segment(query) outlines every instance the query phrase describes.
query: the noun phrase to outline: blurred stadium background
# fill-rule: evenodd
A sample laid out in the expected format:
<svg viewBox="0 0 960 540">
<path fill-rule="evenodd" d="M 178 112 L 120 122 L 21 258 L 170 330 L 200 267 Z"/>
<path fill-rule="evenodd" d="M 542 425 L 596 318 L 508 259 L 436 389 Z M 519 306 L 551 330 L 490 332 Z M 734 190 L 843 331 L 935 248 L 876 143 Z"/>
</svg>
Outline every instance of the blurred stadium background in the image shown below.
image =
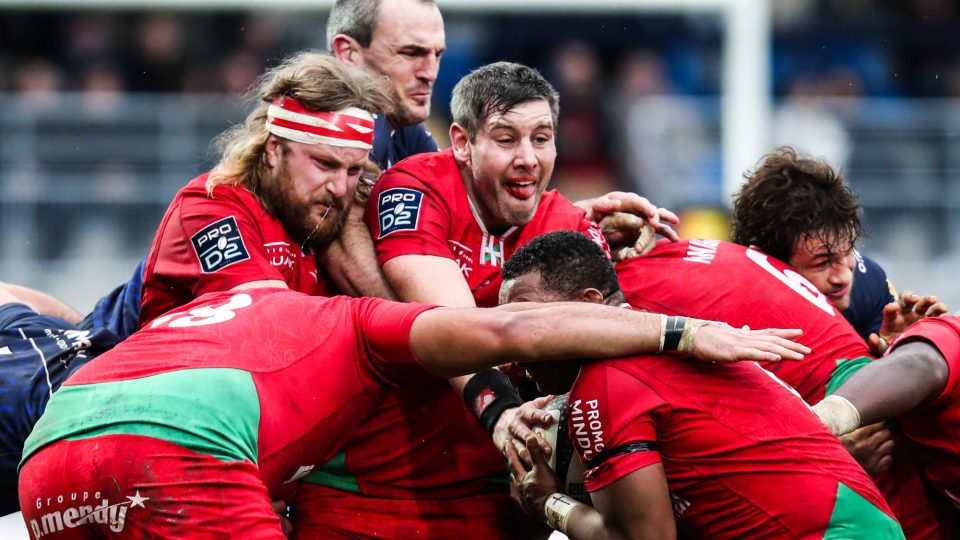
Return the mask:
<svg viewBox="0 0 960 540">
<path fill-rule="evenodd" d="M 438 0 L 446 21 L 448 48 L 435 89 L 432 131 L 444 147 L 450 91 L 458 78 L 477 65 L 505 58 L 539 67 L 561 91 L 559 156 L 554 186 L 572 198 L 617 188 L 633 190 L 682 213 L 685 234 L 723 237 L 731 182 L 774 145 L 788 144 L 840 166 L 864 203 L 867 232 L 860 249 L 882 263 L 898 288 L 939 295 L 955 311 L 960 302 L 960 114 L 960 6 L 951 0 L 758 0 L 525 2 Z M 265 68 L 292 51 L 323 47 L 328 1 L 247 2 L 243 1 L 0 1 L 0 279 L 47 290 L 85 312 L 100 295 L 127 278 L 147 250 L 162 213 L 177 189 L 216 160 L 213 137 L 243 115 L 242 93 Z M 736 1 L 748 4 L 753 27 L 736 26 L 728 15 Z M 729 55 L 734 46 L 750 51 L 761 76 L 752 81 L 749 65 Z M 733 101 L 754 95 L 746 109 L 730 109 Z"/>
</svg>

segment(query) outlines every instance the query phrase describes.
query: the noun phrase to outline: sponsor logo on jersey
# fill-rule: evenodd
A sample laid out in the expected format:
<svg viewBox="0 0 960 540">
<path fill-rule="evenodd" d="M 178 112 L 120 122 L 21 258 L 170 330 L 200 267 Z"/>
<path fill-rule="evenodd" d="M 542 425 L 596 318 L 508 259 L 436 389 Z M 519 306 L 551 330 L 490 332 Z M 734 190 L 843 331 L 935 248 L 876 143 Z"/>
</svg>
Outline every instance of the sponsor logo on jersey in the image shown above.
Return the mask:
<svg viewBox="0 0 960 540">
<path fill-rule="evenodd" d="M 297 253 L 291 249 L 291 244 L 281 241 L 263 244 L 271 265 L 275 267 L 282 268 L 292 269 L 297 259 Z"/>
<path fill-rule="evenodd" d="M 855 257 L 856 266 L 860 273 L 865 274 L 867 273 L 867 268 L 863 257 L 857 250 L 853 250 Z"/>
<path fill-rule="evenodd" d="M 570 417 L 569 421 L 572 428 L 571 432 L 576 443 L 580 450 L 583 462 L 587 462 L 605 448 L 603 426 L 600 417 L 599 400 L 575 400 L 569 407 Z"/>
<path fill-rule="evenodd" d="M 474 265 L 474 261 L 472 255 L 473 251 L 465 245 L 454 240 L 448 240 L 448 244 L 458 266 L 464 277 L 465 278 L 469 278 Z"/>
<path fill-rule="evenodd" d="M 417 190 L 408 188 L 391 188 L 380 193 L 377 206 L 380 228 L 378 240 L 398 231 L 409 230 L 417 230 L 420 210 L 423 193 Z"/>
<path fill-rule="evenodd" d="M 503 239 L 500 237 L 484 234 L 481 242 L 480 257 L 481 264 L 497 267 L 502 267 L 505 261 L 504 255 L 505 251 Z"/>
<path fill-rule="evenodd" d="M 235 263 L 250 259 L 250 255 L 245 246 L 235 219 L 232 215 L 207 225 L 191 237 L 191 242 L 196 253 L 203 273 L 213 273 Z"/>
<path fill-rule="evenodd" d="M 45 536 L 89 524 L 107 525 L 110 530 L 116 533 L 122 532 L 125 526 L 128 512 L 136 507 L 146 508 L 144 503 L 151 498 L 141 496 L 139 491 L 125 497 L 127 500 L 111 504 L 108 499 L 101 499 L 101 493 L 96 491 L 91 499 L 90 492 L 72 492 L 69 496 L 61 495 L 54 497 L 36 499 L 36 508 L 40 510 L 53 504 L 63 504 L 68 498 L 71 502 L 80 503 L 62 510 L 54 510 L 29 521 L 29 527 L 34 539 L 37 540 Z"/>
</svg>

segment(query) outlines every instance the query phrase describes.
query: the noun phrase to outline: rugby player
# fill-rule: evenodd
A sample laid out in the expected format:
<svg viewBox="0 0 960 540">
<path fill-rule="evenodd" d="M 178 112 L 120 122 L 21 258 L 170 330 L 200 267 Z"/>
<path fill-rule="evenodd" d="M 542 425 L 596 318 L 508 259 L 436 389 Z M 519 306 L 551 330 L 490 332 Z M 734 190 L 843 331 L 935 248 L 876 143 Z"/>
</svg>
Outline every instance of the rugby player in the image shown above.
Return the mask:
<svg viewBox="0 0 960 540">
<path fill-rule="evenodd" d="M 871 480 L 796 394 L 756 364 L 706 365 L 658 354 L 593 362 L 576 361 L 547 366 L 530 366 L 529 373 L 547 393 L 570 392 L 567 408 L 569 435 L 585 468 L 585 484 L 595 509 L 560 493 L 536 437 L 526 440 L 533 466 L 528 468 L 515 453 L 509 453 L 513 477 L 525 509 L 574 539 L 629 538 L 674 538 L 678 530 L 692 538 L 903 538 L 903 532 Z M 558 231 L 535 239 L 520 248 L 504 266 L 501 303 L 575 301 L 616 306 L 626 301 L 615 274 L 601 250 L 579 234 Z M 682 339 L 677 333 L 667 330 L 667 341 Z M 679 323 L 684 317 L 671 317 L 666 328 Z"/>
<path fill-rule="evenodd" d="M 222 135 L 223 156 L 215 169 L 194 179 L 178 192 L 163 218 L 146 261 L 139 326 L 143 326 L 170 309 L 183 304 L 205 292 L 265 286 L 287 287 L 309 294 L 324 294 L 327 289 L 314 257 L 338 237 L 354 203 L 355 191 L 373 141 L 373 112 L 389 108 L 387 84 L 367 73 L 350 67 L 328 55 L 308 52 L 299 54 L 266 73 L 256 92 L 259 103 L 244 122 Z M 373 259 L 368 265 L 357 265 L 353 272 L 379 272 Z"/>
<path fill-rule="evenodd" d="M 271 502 L 316 465 L 327 461 L 341 448 L 357 425 L 398 385 L 429 385 L 432 379 L 469 373 L 517 358 L 532 361 L 594 356 L 614 356 L 661 349 L 661 317 L 597 306 L 565 305 L 528 305 L 489 309 L 447 309 L 369 299 L 314 297 L 279 287 L 210 293 L 161 317 L 79 370 L 53 396 L 25 444 L 18 490 L 26 524 L 36 538 L 123 538 L 132 537 L 187 538 L 285 538 Z M 808 350 L 783 338 L 797 335 L 796 330 L 751 332 L 700 322 L 686 326 L 683 348 L 709 360 L 800 358 Z"/>
<path fill-rule="evenodd" d="M 851 375 L 813 408 L 836 434 L 842 435 L 862 425 L 897 418 L 905 435 L 913 445 L 919 458 L 923 475 L 932 486 L 952 503 L 955 513 L 960 507 L 960 446 L 957 441 L 960 429 L 960 392 L 958 385 L 960 370 L 960 318 L 951 316 L 924 319 L 912 325 L 894 341 L 884 357 L 863 367 Z"/>
<path fill-rule="evenodd" d="M 495 306 L 501 266 L 516 248 L 543 231 L 577 229 L 603 245 L 603 233 L 590 219 L 593 215 L 546 188 L 556 157 L 554 138 L 558 106 L 558 94 L 535 69 L 503 61 L 476 69 L 457 84 L 452 99 L 451 150 L 414 156 L 386 171 L 372 192 L 366 216 L 386 278 L 401 299 L 452 306 Z M 493 369 L 473 377 L 464 392 L 468 410 L 457 392 L 441 380 L 430 386 L 397 392 L 370 417 L 338 456 L 306 477 L 292 506 L 297 538 L 327 538 L 333 536 L 407 538 L 414 530 L 422 538 L 524 538 L 531 534 L 519 528 L 501 457 L 489 435 L 504 411 L 515 411 L 522 402 L 507 377 Z M 620 194 L 616 203 L 653 221 L 676 218 L 637 196 Z"/>
<path fill-rule="evenodd" d="M 924 317 L 945 314 L 948 308 L 933 297 L 904 293 L 895 304 L 882 270 L 866 258 L 861 262 L 854 247 L 862 232 L 859 216 L 861 207 L 854 193 L 844 182 L 842 175 L 824 162 L 799 156 L 790 147 L 782 147 L 761 159 L 757 168 L 746 176 L 746 181 L 735 196 L 732 223 L 732 241 L 747 246 L 752 246 L 790 265 L 811 283 L 866 336 L 873 352 L 878 355 L 909 324 Z M 858 289 L 854 276 L 867 280 Z M 851 308 L 853 298 L 858 303 Z"/>
</svg>

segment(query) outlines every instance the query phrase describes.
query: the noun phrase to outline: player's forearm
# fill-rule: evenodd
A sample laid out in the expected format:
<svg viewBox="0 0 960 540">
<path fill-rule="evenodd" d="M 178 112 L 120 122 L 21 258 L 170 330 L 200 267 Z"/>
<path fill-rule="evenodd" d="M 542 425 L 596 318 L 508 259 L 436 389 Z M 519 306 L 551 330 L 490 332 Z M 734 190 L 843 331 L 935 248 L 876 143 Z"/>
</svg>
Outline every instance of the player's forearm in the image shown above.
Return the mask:
<svg viewBox="0 0 960 540">
<path fill-rule="evenodd" d="M 364 223 L 351 218 L 345 226 L 340 235 L 318 258 L 326 274 L 342 292 L 354 296 L 366 296 L 396 300 L 397 296 L 387 282 L 377 261 L 375 249 L 369 231 Z"/>
<path fill-rule="evenodd" d="M 438 375 L 449 378 L 505 363 L 543 361 L 577 358 L 606 358 L 659 350 L 660 316 L 586 303 L 531 304 L 520 308 L 515 304 L 489 309 L 452 308 L 431 310 L 421 314 L 414 323 L 411 332 L 411 345 L 415 353 L 426 366 Z"/>
<path fill-rule="evenodd" d="M 946 384 L 949 373 L 946 362 L 936 348 L 927 343 L 918 341 L 901 345 L 892 355 L 868 364 L 855 373 L 832 393 L 847 400 L 856 410 L 860 418 L 859 425 L 867 425 L 894 418 L 911 410 L 938 395 Z"/>
<path fill-rule="evenodd" d="M 497 308 L 511 313 L 512 323 L 507 325 L 505 337 L 519 346 L 514 362 L 524 362 L 578 358 L 604 358 L 625 356 L 659 351 L 661 346 L 661 315 L 586 303 L 554 303 L 534 305 L 511 304 Z"/>
</svg>

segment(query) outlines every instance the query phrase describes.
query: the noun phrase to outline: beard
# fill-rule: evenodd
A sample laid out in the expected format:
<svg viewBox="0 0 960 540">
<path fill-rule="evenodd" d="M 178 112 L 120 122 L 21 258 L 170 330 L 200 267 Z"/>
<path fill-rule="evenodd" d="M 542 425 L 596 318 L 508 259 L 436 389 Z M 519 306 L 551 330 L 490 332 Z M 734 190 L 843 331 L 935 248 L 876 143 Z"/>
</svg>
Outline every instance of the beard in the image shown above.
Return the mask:
<svg viewBox="0 0 960 540">
<path fill-rule="evenodd" d="M 315 253 L 324 249 L 339 236 L 348 217 L 353 198 L 347 196 L 341 200 L 317 196 L 306 201 L 296 199 L 292 178 L 285 166 L 281 166 L 271 180 L 264 183 L 261 193 L 267 208 L 281 223 L 283 227 L 304 250 L 308 248 Z M 311 214 L 314 203 L 321 203 L 328 206 L 327 212 L 318 217 Z"/>
</svg>

